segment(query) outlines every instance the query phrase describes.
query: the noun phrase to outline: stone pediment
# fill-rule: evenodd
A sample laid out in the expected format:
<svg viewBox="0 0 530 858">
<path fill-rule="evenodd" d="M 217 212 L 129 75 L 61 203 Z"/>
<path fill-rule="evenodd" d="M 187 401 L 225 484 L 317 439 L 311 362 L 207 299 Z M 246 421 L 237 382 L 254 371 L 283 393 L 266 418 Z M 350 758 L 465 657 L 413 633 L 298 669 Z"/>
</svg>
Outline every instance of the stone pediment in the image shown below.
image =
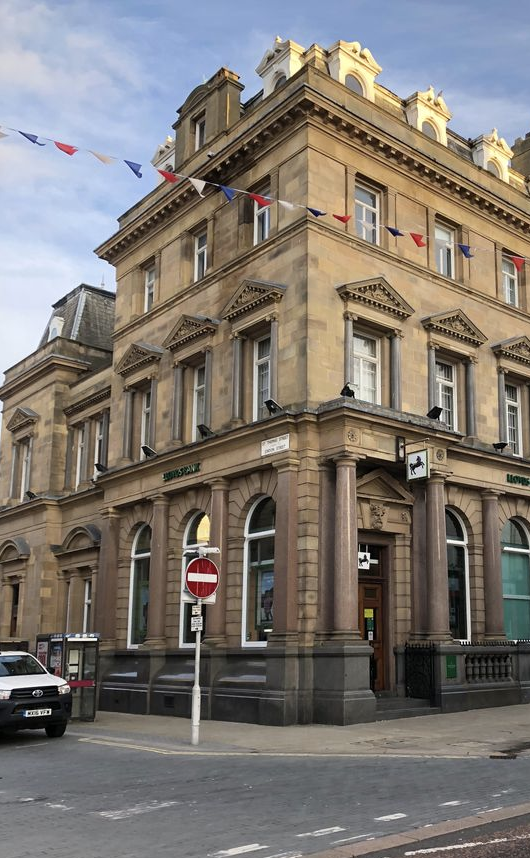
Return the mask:
<svg viewBox="0 0 530 858">
<path fill-rule="evenodd" d="M 435 331 L 477 347 L 482 345 L 486 342 L 487 338 L 473 323 L 463 311 L 459 309 L 452 310 L 440 313 L 422 319 L 423 326 L 428 330 Z"/>
<path fill-rule="evenodd" d="M 22 429 L 28 428 L 37 422 L 39 415 L 31 409 L 27 407 L 18 407 L 13 414 L 6 426 L 7 430 L 13 432 L 17 432 Z"/>
<path fill-rule="evenodd" d="M 414 500 L 412 494 L 401 485 L 398 480 L 391 476 L 388 472 L 381 468 L 366 474 L 357 481 L 357 493 L 359 497 L 384 500 L 388 502 L 394 502 L 412 504 Z"/>
<path fill-rule="evenodd" d="M 410 317 L 414 312 L 414 308 L 410 306 L 388 282 L 384 277 L 380 276 L 375 278 L 340 285 L 336 287 L 337 292 L 344 302 L 360 303 L 374 307 L 393 316 L 403 319 Z"/>
<path fill-rule="evenodd" d="M 287 286 L 267 281 L 255 280 L 245 280 L 228 303 L 222 313 L 222 318 L 232 321 L 243 315 L 252 311 L 261 306 L 268 305 L 275 305 L 282 299 Z"/>
<path fill-rule="evenodd" d="M 496 355 L 504 358 L 508 358 L 523 364 L 530 365 L 530 338 L 526 336 L 518 336 L 503 341 L 492 346 L 492 350 Z"/>
<path fill-rule="evenodd" d="M 174 352 L 195 341 L 205 337 L 212 337 L 215 333 L 219 325 L 219 321 L 200 315 L 194 316 L 186 315 L 182 315 L 177 322 L 174 328 L 164 342 L 164 347 Z"/>
<path fill-rule="evenodd" d="M 134 371 L 153 362 L 159 361 L 165 350 L 157 346 L 142 342 L 134 343 L 128 348 L 114 370 L 120 375 L 125 376 Z"/>
</svg>

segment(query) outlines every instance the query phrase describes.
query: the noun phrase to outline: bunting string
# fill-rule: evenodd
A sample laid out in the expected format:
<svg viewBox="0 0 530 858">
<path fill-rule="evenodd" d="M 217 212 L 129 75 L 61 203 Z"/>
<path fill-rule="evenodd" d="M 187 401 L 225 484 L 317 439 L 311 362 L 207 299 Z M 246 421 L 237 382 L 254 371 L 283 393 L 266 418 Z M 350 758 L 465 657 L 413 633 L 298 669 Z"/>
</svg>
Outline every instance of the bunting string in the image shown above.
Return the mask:
<svg viewBox="0 0 530 858">
<path fill-rule="evenodd" d="M 204 198 L 207 185 L 223 193 L 229 204 L 239 195 L 243 195 L 254 201 L 259 208 L 266 208 L 275 203 L 290 212 L 301 208 L 317 218 L 328 216 L 328 212 L 315 207 L 279 199 L 269 196 L 205 180 L 195 176 L 190 176 L 154 167 L 157 173 L 167 182 L 171 184 L 188 181 L 200 197 Z M 44 147 L 49 143 L 71 158 L 78 152 L 87 152 L 106 166 L 122 161 L 139 180 L 143 178 L 143 165 L 135 161 L 101 153 L 95 150 L 85 149 L 36 134 L 0 125 L 0 141 L 12 135 L 19 135 L 33 145 Z M 396 239 L 409 237 L 418 248 L 425 248 L 432 239 L 428 234 L 388 225 L 380 225 Z M 489 248 L 469 245 L 456 242 L 443 242 L 435 236 L 434 241 L 440 247 L 453 250 L 457 248 L 466 259 L 473 259 L 476 253 L 497 253 Z M 502 252 L 503 257 L 511 260 L 519 273 L 525 264 L 530 261 L 530 257 Z M 367 234 L 374 234 L 378 227 L 373 221 L 367 221 L 357 217 L 354 222 Z M 347 224 L 353 217 L 349 214 L 330 213 L 332 217 L 343 224 Z M 415 224 L 415 230 L 422 228 Z"/>
</svg>

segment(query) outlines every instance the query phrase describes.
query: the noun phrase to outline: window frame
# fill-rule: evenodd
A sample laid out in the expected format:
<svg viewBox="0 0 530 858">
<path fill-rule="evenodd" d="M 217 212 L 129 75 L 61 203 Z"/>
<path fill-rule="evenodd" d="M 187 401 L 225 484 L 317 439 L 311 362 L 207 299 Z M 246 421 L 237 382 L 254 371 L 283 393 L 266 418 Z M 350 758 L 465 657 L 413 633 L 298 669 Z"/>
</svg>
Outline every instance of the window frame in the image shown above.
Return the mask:
<svg viewBox="0 0 530 858">
<path fill-rule="evenodd" d="M 259 504 L 266 500 L 270 500 L 274 503 L 276 508 L 276 503 L 270 495 L 262 495 L 254 502 L 250 508 L 246 518 L 244 532 L 244 551 L 242 595 L 241 638 L 241 645 L 243 648 L 258 647 L 262 648 L 267 646 L 268 640 L 259 641 L 252 641 L 247 639 L 247 621 L 249 589 L 250 555 L 250 544 L 260 539 L 267 539 L 273 537 L 275 546 L 276 531 L 276 524 L 273 529 L 253 532 L 249 532 L 253 516 Z M 275 548 L 274 548 L 272 561 L 273 587 L 274 589 L 274 563 Z M 269 631 L 273 631 L 273 627 Z"/>
<path fill-rule="evenodd" d="M 252 401 L 253 409 L 252 417 L 253 421 L 263 419 L 269 414 L 264 404 L 266 400 L 271 398 L 272 364 L 272 339 L 270 330 L 265 334 L 254 338 L 252 343 L 253 351 Z M 261 377 L 261 367 L 268 366 L 268 374 L 267 391 L 261 403 L 259 402 L 261 390 L 259 385 Z M 259 344 L 268 340 L 269 344 L 268 352 L 265 356 L 259 357 Z"/>
<path fill-rule="evenodd" d="M 361 330 L 354 329 L 351 338 L 351 353 L 349 357 L 350 371 L 348 376 L 354 389 L 356 398 L 373 404 L 381 404 L 382 391 L 381 382 L 381 337 L 374 334 Z M 375 366 L 375 386 L 374 399 L 370 399 L 363 395 L 365 391 L 362 381 L 362 365 L 366 363 Z M 368 356 L 358 353 L 359 366 L 358 381 L 356 379 L 356 357 L 355 341 L 361 339 L 373 341 L 375 345 L 375 356 L 373 359 Z"/>
<path fill-rule="evenodd" d="M 511 381 L 505 382 L 504 397 L 504 402 L 506 425 L 507 440 L 514 456 L 520 457 L 523 455 L 522 448 L 522 439 L 523 441 L 522 429 L 521 386 Z M 517 393 L 514 399 L 508 395 L 508 388 L 512 389 Z M 510 420 L 510 416 L 515 416 L 515 421 Z"/>
<path fill-rule="evenodd" d="M 150 593 L 149 589 L 150 585 L 150 564 L 152 549 L 152 530 L 150 525 L 146 523 L 142 523 L 136 532 L 131 551 L 128 610 L 127 625 L 127 649 L 136 649 L 144 643 L 147 638 L 148 626 L 149 597 Z M 132 642 L 133 622 L 133 610 L 135 606 L 135 599 L 138 575 L 138 570 L 136 566 L 137 560 L 149 560 L 147 568 L 147 592 L 148 596 L 145 629 L 145 636 L 141 642 Z M 137 547 L 141 534 L 147 527 L 150 532 L 150 547 L 148 552 L 137 552 Z"/>
<path fill-rule="evenodd" d="M 83 608 L 83 614 L 82 629 L 83 633 L 88 633 L 90 630 L 92 615 L 92 578 L 84 578 L 84 585 Z"/>
<path fill-rule="evenodd" d="M 263 206 L 259 204 L 257 200 L 253 200 L 253 247 L 265 241 L 270 237 L 271 221 L 270 205 Z M 262 196 L 268 196 L 270 193 L 270 187 L 265 189 L 261 189 L 258 193 Z"/>
<path fill-rule="evenodd" d="M 464 563 L 464 593 L 466 617 L 466 637 L 453 639 L 463 642 L 469 642 L 471 639 L 471 608 L 470 591 L 469 568 L 469 554 L 467 528 L 458 513 L 452 507 L 445 507 L 445 514 L 449 514 L 455 518 L 461 530 L 463 535 L 462 539 L 455 539 L 446 535 L 446 547 L 452 546 L 463 549 Z M 448 583 L 449 585 L 449 559 L 447 550 Z M 450 596 L 449 598 L 449 607 L 450 605 Z"/>
<path fill-rule="evenodd" d="M 458 368 L 457 363 L 448 359 L 437 357 L 435 361 L 435 376 L 434 380 L 435 398 L 435 402 L 442 410 L 440 417 L 440 421 L 445 422 L 452 431 L 458 431 Z M 448 411 L 443 402 L 444 388 L 451 392 L 451 400 L 452 420 L 444 420 L 443 417 Z M 452 377 L 450 382 L 445 378 L 440 377 L 438 371 L 438 366 L 443 366 L 451 369 Z"/>
<path fill-rule="evenodd" d="M 437 272 L 441 275 L 453 280 L 456 279 L 455 253 L 456 237 L 456 229 L 437 221 L 435 224 L 435 263 Z M 438 232 L 444 232 L 448 238 L 447 241 L 438 235 Z"/>
<path fill-rule="evenodd" d="M 87 428 L 85 422 L 76 426 L 76 442 L 75 446 L 76 452 L 76 464 L 74 488 L 77 490 L 86 477 L 84 473 L 85 467 L 87 440 Z"/>
<path fill-rule="evenodd" d="M 144 275 L 144 314 L 150 311 L 154 303 L 154 297 L 156 278 L 156 265 L 153 264 L 143 269 Z"/>
<path fill-rule="evenodd" d="M 355 231 L 357 237 L 375 246 L 379 246 L 381 242 L 381 190 L 362 181 L 356 181 L 354 191 Z M 368 205 L 365 201 L 358 199 L 357 193 L 359 189 L 368 194 L 373 195 L 375 202 L 373 206 Z M 367 211 L 372 213 L 375 220 L 374 224 L 370 225 L 366 218 Z M 362 217 L 358 217 L 358 208 L 362 209 Z M 372 238 L 368 237 L 367 232 L 372 232 Z"/>
<path fill-rule="evenodd" d="M 193 128 L 194 150 L 196 152 L 200 150 L 206 143 L 206 114 L 203 112 L 195 117 L 193 121 Z"/>
<path fill-rule="evenodd" d="M 151 425 L 152 415 L 151 411 L 152 401 L 152 391 L 150 386 L 148 388 L 140 391 L 141 397 L 140 433 L 140 457 L 143 461 L 147 458 L 146 455 L 142 449 L 142 446 L 150 446 Z"/>
<path fill-rule="evenodd" d="M 193 368 L 193 396 L 192 419 L 192 440 L 197 441 L 200 437 L 197 426 L 205 423 L 206 415 L 206 398 L 207 394 L 206 385 L 206 363 L 201 364 Z"/>
<path fill-rule="evenodd" d="M 206 229 L 201 231 L 194 236 L 194 282 L 197 282 L 203 279 L 206 275 L 208 263 L 208 240 Z"/>
<path fill-rule="evenodd" d="M 19 488 L 20 486 L 19 500 L 24 501 L 27 492 L 30 488 L 31 478 L 32 452 L 32 437 L 30 436 L 22 439 L 19 443 L 20 478 Z"/>
<path fill-rule="evenodd" d="M 514 263 L 507 255 L 503 254 L 501 262 L 502 290 L 505 303 L 514 307 L 519 307 L 519 273 Z M 509 266 L 513 269 L 509 272 L 504 269 Z M 513 292 L 513 300 L 511 300 L 510 292 Z"/>
<path fill-rule="evenodd" d="M 508 640 L 517 640 L 522 638 L 512 638 L 508 637 L 506 618 L 506 604 L 509 600 L 514 601 L 523 601 L 527 603 L 529 613 L 527 634 L 523 635 L 523 639 L 530 637 L 530 582 L 528 587 L 529 591 L 529 595 L 519 594 L 505 594 L 505 581 L 506 579 L 504 558 L 513 555 L 526 556 L 527 577 L 530 577 L 530 537 L 527 524 L 516 517 L 515 517 L 506 520 L 501 533 L 501 556 L 502 578 L 504 630 Z M 522 548 L 515 547 L 509 543 L 503 541 L 504 531 L 508 523 L 512 523 L 516 524 L 521 528 L 526 540 L 526 547 Z"/>
</svg>

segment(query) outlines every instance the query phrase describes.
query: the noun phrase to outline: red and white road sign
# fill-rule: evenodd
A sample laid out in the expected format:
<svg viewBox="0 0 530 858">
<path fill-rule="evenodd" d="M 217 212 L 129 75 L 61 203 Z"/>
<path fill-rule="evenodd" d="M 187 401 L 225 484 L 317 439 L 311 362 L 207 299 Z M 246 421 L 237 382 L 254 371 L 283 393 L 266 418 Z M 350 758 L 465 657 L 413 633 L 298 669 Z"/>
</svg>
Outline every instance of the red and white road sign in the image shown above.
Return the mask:
<svg viewBox="0 0 530 858">
<path fill-rule="evenodd" d="M 219 571 L 214 562 L 205 557 L 201 557 L 191 560 L 186 569 L 185 578 L 186 587 L 193 597 L 200 599 L 205 599 L 214 594 L 218 587 L 219 583 Z"/>
</svg>

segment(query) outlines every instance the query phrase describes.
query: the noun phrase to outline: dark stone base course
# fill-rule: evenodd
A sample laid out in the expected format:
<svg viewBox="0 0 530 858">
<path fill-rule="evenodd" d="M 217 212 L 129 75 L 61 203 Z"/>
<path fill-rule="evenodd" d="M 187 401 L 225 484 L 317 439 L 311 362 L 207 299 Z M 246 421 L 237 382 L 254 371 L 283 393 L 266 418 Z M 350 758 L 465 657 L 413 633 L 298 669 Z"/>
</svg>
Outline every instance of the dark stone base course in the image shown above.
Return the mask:
<svg viewBox="0 0 530 858">
<path fill-rule="evenodd" d="M 522 697 L 520 685 L 516 682 L 485 685 L 478 686 L 452 686 L 448 688 L 442 688 L 440 696 L 440 707 L 442 712 L 447 713 L 475 709 L 500 707 L 519 704 L 526 701 Z"/>
</svg>

